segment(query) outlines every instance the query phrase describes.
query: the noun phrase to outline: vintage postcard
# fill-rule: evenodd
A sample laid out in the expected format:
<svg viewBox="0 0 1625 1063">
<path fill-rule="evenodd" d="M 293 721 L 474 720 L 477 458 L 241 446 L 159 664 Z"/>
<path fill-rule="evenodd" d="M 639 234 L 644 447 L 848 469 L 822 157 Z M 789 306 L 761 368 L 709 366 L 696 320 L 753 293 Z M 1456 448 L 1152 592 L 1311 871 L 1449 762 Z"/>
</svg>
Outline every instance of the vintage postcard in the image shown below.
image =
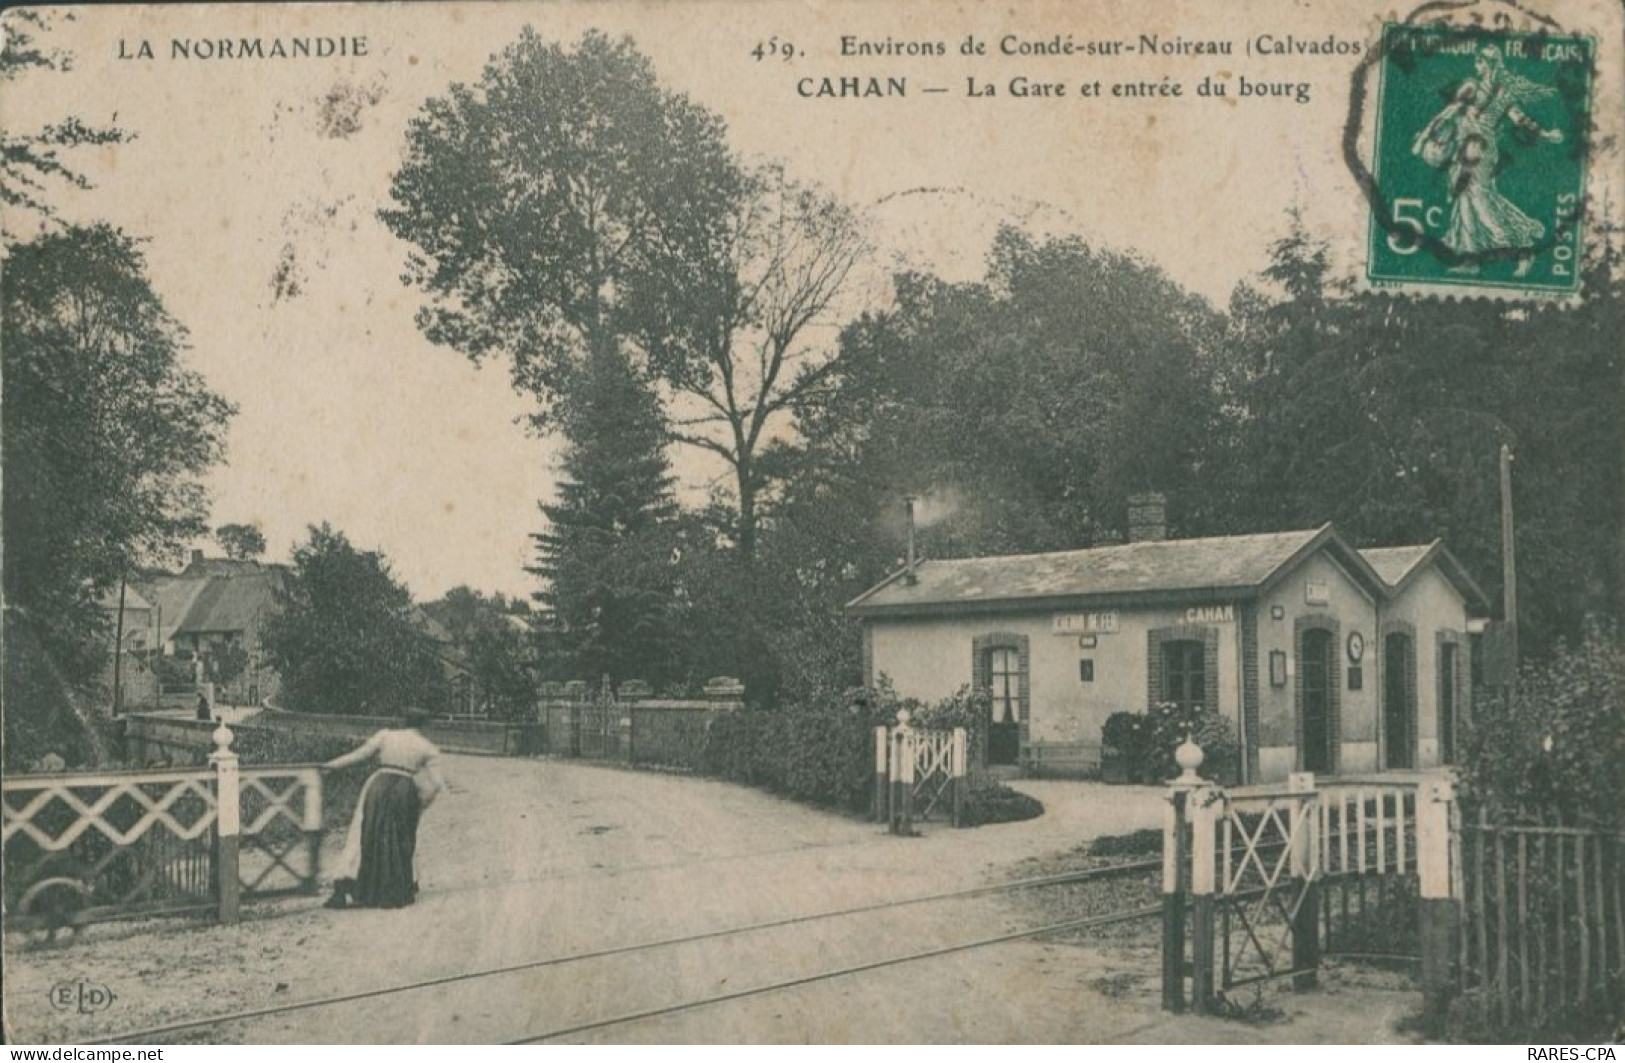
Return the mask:
<svg viewBox="0 0 1625 1063">
<path fill-rule="evenodd" d="M 1625 991 L 1625 417 L 1625 15 L 1613 0 L 709 1 L 20 6 L 0 15 L 0 253 L 4 516 L 4 1030 L 18 1044 L 499 1043 L 1601 1043 L 1621 1037 Z"/>
</svg>

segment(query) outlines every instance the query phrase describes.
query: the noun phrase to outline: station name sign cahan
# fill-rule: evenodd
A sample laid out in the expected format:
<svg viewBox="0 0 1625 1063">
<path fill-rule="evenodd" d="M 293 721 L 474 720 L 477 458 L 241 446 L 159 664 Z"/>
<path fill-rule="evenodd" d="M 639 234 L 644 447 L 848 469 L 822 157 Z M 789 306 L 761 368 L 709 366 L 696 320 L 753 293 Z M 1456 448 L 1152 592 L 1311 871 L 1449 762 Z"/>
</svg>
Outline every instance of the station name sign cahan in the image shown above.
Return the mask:
<svg viewBox="0 0 1625 1063">
<path fill-rule="evenodd" d="M 1057 614 L 1053 615 L 1053 634 L 1059 636 L 1072 636 L 1114 634 L 1120 630 L 1119 612 L 1113 610 L 1093 612 Z M 1212 624 L 1233 623 L 1235 619 L 1235 606 L 1230 604 L 1207 606 L 1190 606 L 1181 613 L 1184 624 Z"/>
</svg>

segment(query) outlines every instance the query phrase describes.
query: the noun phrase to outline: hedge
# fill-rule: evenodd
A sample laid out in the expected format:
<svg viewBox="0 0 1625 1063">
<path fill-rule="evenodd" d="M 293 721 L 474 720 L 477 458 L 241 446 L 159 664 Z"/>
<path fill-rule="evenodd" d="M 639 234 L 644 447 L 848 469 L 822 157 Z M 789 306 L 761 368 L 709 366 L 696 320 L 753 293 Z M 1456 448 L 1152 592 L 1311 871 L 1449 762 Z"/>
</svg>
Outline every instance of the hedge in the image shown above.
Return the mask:
<svg viewBox="0 0 1625 1063">
<path fill-rule="evenodd" d="M 907 708 L 915 725 L 935 728 L 968 727 L 974 749 L 982 721 L 987 720 L 986 693 L 963 688 L 951 697 L 930 705 L 898 698 L 885 681 L 875 687 L 851 691 L 842 697 L 770 710 L 750 709 L 718 716 L 710 724 L 701 768 L 706 774 L 766 789 L 804 802 L 854 813 L 868 809 L 873 782 L 875 726 L 893 724 L 898 710 Z M 1041 815 L 1044 807 L 1035 799 L 995 783 L 973 786 L 967 802 L 966 825 L 1016 821 Z"/>
</svg>

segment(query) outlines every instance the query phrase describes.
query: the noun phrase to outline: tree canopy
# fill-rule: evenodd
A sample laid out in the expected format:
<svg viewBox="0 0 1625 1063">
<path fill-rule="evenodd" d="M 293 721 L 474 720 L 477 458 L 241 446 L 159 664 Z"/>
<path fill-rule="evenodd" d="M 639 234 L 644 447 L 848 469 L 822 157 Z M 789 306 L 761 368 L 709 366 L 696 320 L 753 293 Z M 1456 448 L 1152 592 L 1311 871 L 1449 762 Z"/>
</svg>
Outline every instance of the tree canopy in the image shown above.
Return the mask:
<svg viewBox="0 0 1625 1063">
<path fill-rule="evenodd" d="M 780 165 L 765 165 L 746 175 L 729 216 L 704 259 L 704 272 L 684 295 L 703 294 L 700 313 L 668 313 L 654 319 L 660 330 L 643 338 L 654 371 L 674 395 L 672 439 L 719 456 L 733 474 L 736 512 L 731 531 L 742 560 L 754 559 L 760 496 L 784 470 L 775 458 L 782 440 L 775 437 L 796 407 L 818 400 L 837 371 L 838 351 L 807 336 L 815 324 L 826 324 L 868 248 L 857 216 L 823 190 L 790 180 Z M 669 321 L 688 325 L 690 335 L 665 327 Z"/>
<path fill-rule="evenodd" d="M 932 548 L 947 554 L 1017 552 L 1080 547 L 1118 532 L 1127 495 L 1154 488 L 1170 496 L 1176 521 L 1196 527 L 1209 442 L 1219 412 L 1210 387 L 1213 341 L 1219 336 L 1220 315 L 1147 263 L 1068 239 L 1039 242 L 1008 228 L 995 241 L 985 282 L 957 285 L 918 275 L 899 277 L 895 307 L 857 319 L 842 336 L 841 365 L 826 401 L 802 406 L 799 420 L 809 469 L 797 491 L 839 491 L 856 501 L 866 521 L 891 513 L 893 552 L 900 541 L 901 500 L 907 494 L 923 498 L 921 522 L 931 524 Z"/>
<path fill-rule="evenodd" d="M 130 139 L 130 134 L 115 126 L 88 123 L 76 115 L 25 133 L 10 128 L 0 129 L 0 204 L 30 211 L 46 219 L 55 219 L 56 212 L 49 201 L 52 188 L 90 189 L 92 183 L 73 165 L 68 156 L 74 148 L 121 143 Z M 61 71 L 70 68 L 70 57 L 44 44 L 52 18 L 73 18 L 72 13 L 19 8 L 6 12 L 4 48 L 0 48 L 0 81 L 12 82 L 27 71 Z"/>
<path fill-rule="evenodd" d="M 664 426 L 658 400 L 628 359 L 607 352 L 591 359 L 571 385 L 571 402 L 563 408 L 567 445 L 556 502 L 540 506 L 548 527 L 536 537 L 537 563 L 530 571 L 544 582 L 536 599 L 542 604 L 546 644 L 553 662 L 588 680 L 638 678 L 656 682 L 668 679 L 675 665 L 672 652 L 674 601 L 672 522 L 677 510 L 664 449 Z"/>
<path fill-rule="evenodd" d="M 1355 292 L 1331 278 L 1327 250 L 1294 223 L 1274 247 L 1272 262 L 1256 285 L 1242 286 L 1231 305 L 1223 373 L 1230 450 L 1214 473 L 1234 530 L 1274 530 L 1333 521 L 1361 545 L 1391 545 L 1443 539 L 1495 602 L 1502 591 L 1498 455 L 1503 443 L 1514 452 L 1513 492 L 1518 548 L 1520 626 L 1524 648 L 1542 654 L 1562 638 L 1578 640 L 1585 616 L 1613 614 L 1621 605 L 1622 442 L 1625 438 L 1625 370 L 1618 345 L 1624 301 L 1614 240 L 1605 233 L 1585 277 L 1590 295 L 1577 305 L 1517 306 L 1482 300 L 1424 300 Z"/>
<path fill-rule="evenodd" d="M 266 550 L 266 542 L 263 534 L 257 526 L 245 524 L 226 524 L 215 529 L 215 538 L 229 558 L 236 560 L 252 559 L 262 556 Z"/>
<path fill-rule="evenodd" d="M 445 705 L 446 683 L 434 642 L 417 616 L 408 590 L 395 579 L 385 558 L 378 552 L 356 549 L 342 532 L 326 524 L 310 527 L 307 541 L 294 547 L 290 574 L 279 594 L 278 608 L 261 630 L 261 643 L 282 682 L 280 699 L 287 708 L 305 712 L 393 716 L 415 706 L 437 711 Z"/>
<path fill-rule="evenodd" d="M 405 157 L 391 184 L 395 205 L 380 212 L 387 227 L 412 247 L 404 279 L 429 297 L 417 320 L 426 337 L 480 362 L 492 357 L 507 361 L 516 388 L 538 400 L 537 424 L 556 428 L 552 410 L 588 354 L 616 348 L 630 338 L 691 334 L 699 327 L 683 317 L 704 311 L 706 300 L 693 288 L 706 273 L 699 267 L 728 213 L 741 181 L 724 147 L 722 122 L 715 115 L 658 85 L 651 64 L 631 43 L 591 31 L 570 51 L 528 29 L 489 64 L 477 85 L 453 84 L 445 95 L 431 99 L 409 126 Z"/>
<path fill-rule="evenodd" d="M 533 712 L 538 693 L 538 646 L 535 632 L 530 626 L 530 611 L 524 599 L 509 600 L 499 592 L 489 597 L 463 584 L 449 590 L 441 599 L 423 604 L 423 610 L 448 631 L 467 670 L 476 704 L 489 715 L 501 719 L 525 719 Z"/>
<path fill-rule="evenodd" d="M 205 530 L 206 499 L 200 476 L 223 455 L 225 428 L 234 409 L 183 364 L 187 335 L 151 287 L 138 243 L 115 228 L 100 225 L 88 228 L 62 228 L 13 247 L 4 273 L 0 349 L 3 365 L 5 591 L 9 633 L 28 628 L 27 648 L 45 659 L 26 666 L 20 641 L 7 651 L 7 723 L 94 686 L 105 650 L 98 599 L 136 566 L 162 558 Z M 43 690 L 20 672 L 52 680 Z"/>
</svg>

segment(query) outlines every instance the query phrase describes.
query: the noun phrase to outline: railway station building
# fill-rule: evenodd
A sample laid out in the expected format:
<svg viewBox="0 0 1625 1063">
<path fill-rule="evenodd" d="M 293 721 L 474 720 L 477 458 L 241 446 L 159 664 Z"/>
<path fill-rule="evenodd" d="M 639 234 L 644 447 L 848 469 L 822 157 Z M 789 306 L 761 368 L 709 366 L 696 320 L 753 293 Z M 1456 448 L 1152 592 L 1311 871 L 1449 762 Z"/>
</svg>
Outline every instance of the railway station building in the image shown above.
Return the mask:
<svg viewBox="0 0 1625 1063">
<path fill-rule="evenodd" d="M 906 566 L 847 605 L 862 620 L 865 681 L 887 676 L 901 696 L 937 701 L 969 683 L 993 695 L 984 761 L 1033 774 L 1090 775 L 1100 766 L 1102 725 L 1114 713 L 1172 701 L 1217 710 L 1236 728 L 1242 783 L 1277 781 L 1294 771 L 1341 775 L 1422 768 L 1450 762 L 1470 698 L 1470 632 L 1489 609 L 1484 594 L 1441 542 L 1359 551 L 1330 524 L 1309 530 L 1195 539 L 1166 539 L 1158 510 L 1152 520 L 1131 527 L 1128 543 L 1046 554 L 920 561 Z"/>
</svg>

